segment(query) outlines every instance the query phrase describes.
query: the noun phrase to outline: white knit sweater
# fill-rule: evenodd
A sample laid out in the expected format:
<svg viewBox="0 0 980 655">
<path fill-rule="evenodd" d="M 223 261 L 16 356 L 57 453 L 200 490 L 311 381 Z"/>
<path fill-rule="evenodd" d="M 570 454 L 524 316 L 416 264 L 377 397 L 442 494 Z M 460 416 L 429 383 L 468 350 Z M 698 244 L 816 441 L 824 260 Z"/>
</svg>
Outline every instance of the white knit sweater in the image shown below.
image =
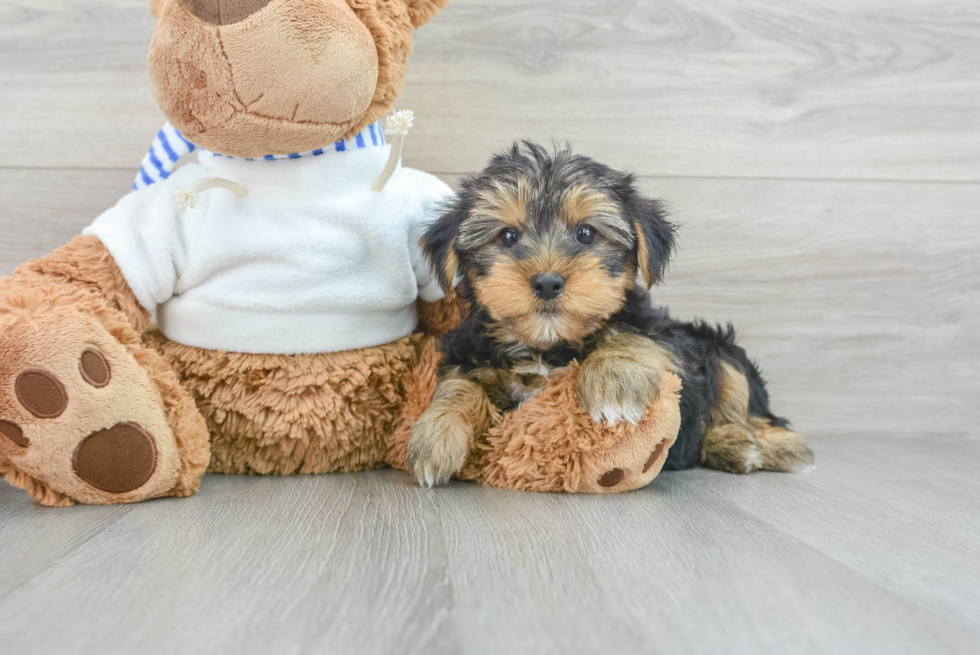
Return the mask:
<svg viewBox="0 0 980 655">
<path fill-rule="evenodd" d="M 443 295 L 416 243 L 422 231 L 437 215 L 439 203 L 453 192 L 436 177 L 400 166 L 381 193 L 370 188 L 385 166 L 391 145 L 381 146 L 274 161 L 233 159 L 200 152 L 199 163 L 187 165 L 151 186 L 129 194 L 84 231 L 104 242 L 144 309 L 156 312 L 159 328 L 170 340 L 201 348 L 265 354 L 325 353 L 380 345 L 408 335 L 417 327 L 415 300 L 437 301 Z M 249 194 L 241 199 L 225 188 L 204 191 L 196 208 L 179 211 L 175 201 L 178 191 L 209 176 L 223 178 L 244 186 Z"/>
</svg>

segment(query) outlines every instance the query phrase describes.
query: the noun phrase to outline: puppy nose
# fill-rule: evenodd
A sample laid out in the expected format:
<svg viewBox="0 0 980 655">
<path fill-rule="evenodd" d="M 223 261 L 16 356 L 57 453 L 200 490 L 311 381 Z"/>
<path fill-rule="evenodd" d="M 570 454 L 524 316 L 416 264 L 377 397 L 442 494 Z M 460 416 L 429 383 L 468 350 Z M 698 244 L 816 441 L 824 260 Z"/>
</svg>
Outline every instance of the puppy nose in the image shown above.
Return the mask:
<svg viewBox="0 0 980 655">
<path fill-rule="evenodd" d="M 273 0 L 179 0 L 184 8 L 198 18 L 216 25 L 228 25 L 239 22 L 257 12 L 269 4 Z"/>
<path fill-rule="evenodd" d="M 550 300 L 555 298 L 561 294 L 565 285 L 565 277 L 553 272 L 549 272 L 533 276 L 530 281 L 532 289 L 538 297 L 544 300 Z"/>
</svg>

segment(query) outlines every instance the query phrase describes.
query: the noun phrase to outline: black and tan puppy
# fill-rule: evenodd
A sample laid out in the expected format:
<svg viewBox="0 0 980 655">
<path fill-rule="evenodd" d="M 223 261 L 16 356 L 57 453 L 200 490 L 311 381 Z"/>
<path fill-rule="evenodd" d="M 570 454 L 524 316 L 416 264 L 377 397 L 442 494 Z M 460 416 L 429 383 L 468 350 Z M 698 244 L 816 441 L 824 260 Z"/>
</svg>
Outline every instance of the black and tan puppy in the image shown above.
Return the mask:
<svg viewBox="0 0 980 655">
<path fill-rule="evenodd" d="M 547 378 L 574 360 L 582 362 L 578 383 L 579 403 L 597 421 L 638 421 L 651 400 L 656 399 L 662 372 L 672 370 L 683 379 L 680 435 L 669 453 L 665 469 L 683 469 L 700 464 L 724 471 L 746 474 L 760 469 L 790 471 L 811 465 L 813 458 L 801 435 L 787 429 L 787 421 L 771 414 L 765 384 L 757 368 L 735 342 L 734 330 L 672 320 L 666 309 L 653 306 L 647 290 L 660 280 L 674 247 L 674 229 L 657 202 L 637 193 L 633 177 L 565 150 L 553 153 L 526 141 L 495 157 L 484 171 L 463 181 L 460 193 L 423 238 L 423 248 L 448 291 L 454 288 L 471 304 L 472 313 L 461 327 L 445 336 L 440 345 L 445 358 L 431 406 L 413 428 L 408 451 L 408 468 L 427 486 L 444 483 L 463 466 L 474 440 L 488 427 L 494 414 L 512 409 L 544 388 Z"/>
</svg>

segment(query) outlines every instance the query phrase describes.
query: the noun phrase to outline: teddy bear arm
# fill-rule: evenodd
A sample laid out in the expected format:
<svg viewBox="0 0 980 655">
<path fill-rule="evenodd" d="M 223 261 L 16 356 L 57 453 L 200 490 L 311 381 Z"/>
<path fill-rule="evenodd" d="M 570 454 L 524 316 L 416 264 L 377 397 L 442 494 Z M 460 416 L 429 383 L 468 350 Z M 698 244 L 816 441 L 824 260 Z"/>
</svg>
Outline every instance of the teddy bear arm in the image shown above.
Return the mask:
<svg viewBox="0 0 980 655">
<path fill-rule="evenodd" d="M 574 362 L 564 374 L 554 375 L 542 392 L 507 414 L 485 434 L 479 437 L 459 477 L 495 486 L 526 491 L 609 493 L 631 490 L 646 486 L 658 475 L 679 432 L 681 379 L 665 368 L 660 379 L 660 395 L 646 410 L 637 424 L 626 422 L 597 422 L 579 406 L 577 386 L 581 367 Z M 417 366 L 405 382 L 405 403 L 389 444 L 386 460 L 394 468 L 405 469 L 411 427 L 427 409 L 437 383 L 441 357 L 434 336 L 423 341 Z"/>
<path fill-rule="evenodd" d="M 465 302 L 456 295 L 434 302 L 418 301 L 419 331 L 432 336 L 441 336 L 455 329 L 461 325 L 468 313 L 468 308 Z"/>
<path fill-rule="evenodd" d="M 620 421 L 595 421 L 579 404 L 578 381 L 582 368 L 574 362 L 564 374 L 554 376 L 543 391 L 509 413 L 480 440 L 460 477 L 495 486 L 519 490 L 553 492 L 615 493 L 644 487 L 658 475 L 678 434 L 680 426 L 680 379 L 669 370 L 663 370 L 659 397 L 648 406 L 638 422 Z"/>
<path fill-rule="evenodd" d="M 109 251 L 96 236 L 77 236 L 67 244 L 39 259 L 26 262 L 15 270 L 14 277 L 18 283 L 52 283 L 88 289 L 106 301 L 113 308 L 122 312 L 138 333 L 144 332 L 150 324 L 149 314 L 140 304 Z"/>
</svg>

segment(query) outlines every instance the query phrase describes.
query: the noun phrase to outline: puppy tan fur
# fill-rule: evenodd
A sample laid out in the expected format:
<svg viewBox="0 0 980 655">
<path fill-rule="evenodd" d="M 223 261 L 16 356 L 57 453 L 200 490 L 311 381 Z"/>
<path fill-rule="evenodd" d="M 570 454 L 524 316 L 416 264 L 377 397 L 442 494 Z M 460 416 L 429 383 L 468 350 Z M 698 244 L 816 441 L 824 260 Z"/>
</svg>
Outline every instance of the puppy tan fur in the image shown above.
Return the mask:
<svg viewBox="0 0 980 655">
<path fill-rule="evenodd" d="M 429 408 L 412 428 L 407 457 L 407 465 L 425 487 L 444 484 L 463 468 L 476 437 L 485 433 L 498 414 L 481 385 L 455 374 L 441 380 L 436 388 Z"/>
<path fill-rule="evenodd" d="M 597 422 L 605 420 L 613 423 L 624 420 L 636 424 L 650 403 L 658 398 L 661 378 L 664 372 L 675 369 L 670 353 L 657 343 L 641 335 L 619 332 L 614 329 L 607 329 L 601 337 L 595 350 L 587 356 L 583 363 L 578 382 L 579 405 Z"/>
</svg>

